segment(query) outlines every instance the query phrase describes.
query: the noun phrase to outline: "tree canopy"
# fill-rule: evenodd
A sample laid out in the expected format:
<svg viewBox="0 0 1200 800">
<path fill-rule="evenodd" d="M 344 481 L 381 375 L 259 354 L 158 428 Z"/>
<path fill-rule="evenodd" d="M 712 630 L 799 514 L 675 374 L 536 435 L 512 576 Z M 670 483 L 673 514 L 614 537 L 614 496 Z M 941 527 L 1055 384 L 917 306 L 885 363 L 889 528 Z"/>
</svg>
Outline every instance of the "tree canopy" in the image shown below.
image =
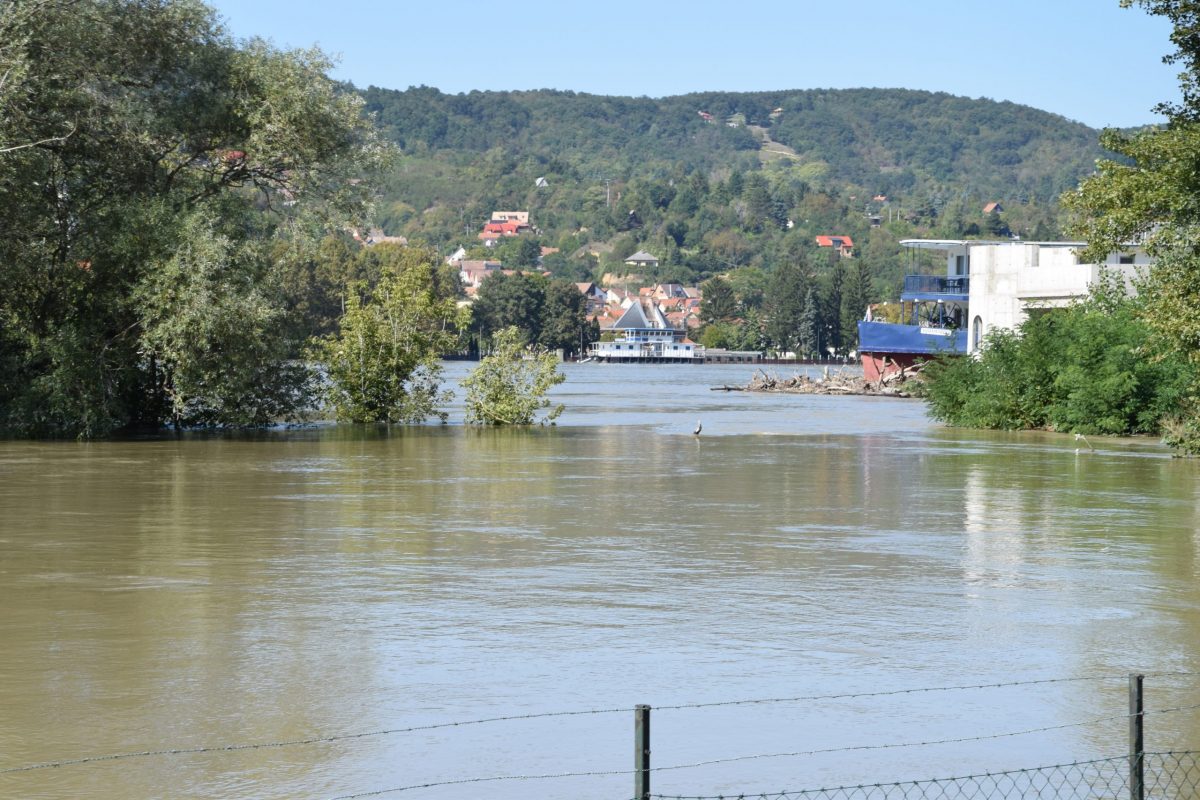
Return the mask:
<svg viewBox="0 0 1200 800">
<path fill-rule="evenodd" d="M 382 274 L 374 287 L 361 282 L 350 291 L 337 334 L 328 336 L 318 344 L 315 355 L 328 371 L 326 398 L 338 421 L 357 422 L 418 423 L 434 415 L 444 422 L 448 416 L 439 407 L 449 401 L 451 395 L 440 387 L 440 356 L 454 348 L 458 330 L 465 323 L 464 314 L 458 310 L 454 296 L 439 295 L 437 285 L 438 260 L 435 253 L 405 248 L 398 258 L 387 260 Z"/>
<path fill-rule="evenodd" d="M 1102 260 L 1107 254 L 1140 244 L 1154 257 L 1154 265 L 1140 287 L 1144 299 L 1139 318 L 1169 344 L 1169 357 L 1200 364 L 1200 203 L 1200 5 L 1191 0 L 1121 0 L 1124 7 L 1136 5 L 1169 20 L 1174 28 L 1170 39 L 1177 49 L 1163 60 L 1180 66 L 1181 104 L 1163 103 L 1156 109 L 1168 116 L 1168 125 L 1129 134 L 1109 129 L 1102 136 L 1103 145 L 1124 159 L 1100 161 L 1097 172 L 1063 200 L 1077 215 L 1074 230 L 1089 243 L 1082 256 L 1089 260 Z M 1180 410 L 1186 432 L 1175 439 L 1189 451 L 1200 452 L 1200 384 L 1195 384 Z"/>
<path fill-rule="evenodd" d="M 196 0 L 10 0 L 0 8 L 0 267 L 0 429 L 16 434 L 89 436 L 137 425 L 259 423 L 286 413 L 304 399 L 306 380 L 285 362 L 301 350 L 286 319 L 290 311 L 278 270 L 288 256 L 309 250 L 324 232 L 357 220 L 367 198 L 358 174 L 366 166 L 380 166 L 388 153 L 361 112 L 362 99 L 328 79 L 329 60 L 316 50 L 283 51 L 257 39 L 237 45 L 217 22 L 213 11 Z"/>
<path fill-rule="evenodd" d="M 466 422 L 493 425 L 513 425 L 550 424 L 563 412 L 563 405 L 552 405 L 546 393 L 566 379 L 557 369 L 555 356 L 540 346 L 525 347 L 519 329 L 510 326 L 496 332 L 492 339 L 493 349 L 461 383 L 466 390 Z M 543 411 L 547 412 L 539 419 L 538 414 Z"/>
</svg>

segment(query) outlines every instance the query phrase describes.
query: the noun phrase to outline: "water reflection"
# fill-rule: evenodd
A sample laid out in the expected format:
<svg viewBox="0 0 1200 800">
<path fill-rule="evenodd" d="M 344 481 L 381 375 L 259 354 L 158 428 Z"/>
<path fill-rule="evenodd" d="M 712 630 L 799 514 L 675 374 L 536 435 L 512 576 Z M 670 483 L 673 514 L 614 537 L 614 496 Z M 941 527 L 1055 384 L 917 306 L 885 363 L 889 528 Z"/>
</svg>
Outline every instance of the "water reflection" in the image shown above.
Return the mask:
<svg viewBox="0 0 1200 800">
<path fill-rule="evenodd" d="M 567 385 L 576 407 L 558 428 L 511 431 L 446 426 L 395 430 L 323 428 L 258 436 L 99 444 L 0 444 L 0 590 L 5 646 L 0 653 L 0 767 L 94 754 L 375 731 L 496 715 L 834 693 L 1084 675 L 1105 680 L 970 692 L 655 712 L 655 763 L 665 765 L 752 754 L 948 738 L 1052 726 L 1124 712 L 1124 673 L 1197 671 L 1197 467 L 1145 442 L 1096 441 L 1097 452 L 1077 455 L 1067 436 L 956 432 L 929 424 L 919 404 L 866 399 L 731 395 L 707 390 L 737 377 L 721 372 L 578 367 Z M 25 797 L 321 797 L 486 774 L 629 769 L 629 718 L 624 713 L 448 729 L 287 748 L 139 759 L 0 776 L 0 795 Z M 1124 746 L 1123 722 L 1109 722 L 993 741 L 717 765 L 656 777 L 655 791 L 707 794 L 938 775 L 1119 754 Z M 522 785 L 487 785 L 488 796 L 602 797 L 628 792 L 628 775 Z M 1182 712 L 1153 720 L 1154 746 L 1197 744 L 1196 715 Z M 1148 678 L 1151 705 L 1199 703 L 1195 678 Z M 479 789 L 449 786 L 429 796 L 475 797 Z M 697 416 L 705 420 L 705 436 L 690 436 Z"/>
</svg>

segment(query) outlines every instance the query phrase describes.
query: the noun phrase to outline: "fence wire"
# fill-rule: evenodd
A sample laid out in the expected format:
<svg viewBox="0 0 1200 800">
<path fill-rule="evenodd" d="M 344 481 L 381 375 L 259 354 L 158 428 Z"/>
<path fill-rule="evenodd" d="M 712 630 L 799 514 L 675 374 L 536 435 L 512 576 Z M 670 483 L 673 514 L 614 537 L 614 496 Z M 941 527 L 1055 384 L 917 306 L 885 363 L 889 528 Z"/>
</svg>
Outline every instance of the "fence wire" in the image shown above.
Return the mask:
<svg viewBox="0 0 1200 800">
<path fill-rule="evenodd" d="M 654 800 L 1029 800 L 1128 800 L 1130 796 L 1130 756 L 1123 756 L 1051 766 L 918 781 L 843 786 L 831 788 L 709 795 L 678 795 L 650 794 Z M 1148 753 L 1144 754 L 1144 800 L 1190 800 L 1200 796 L 1200 751 Z"/>
</svg>

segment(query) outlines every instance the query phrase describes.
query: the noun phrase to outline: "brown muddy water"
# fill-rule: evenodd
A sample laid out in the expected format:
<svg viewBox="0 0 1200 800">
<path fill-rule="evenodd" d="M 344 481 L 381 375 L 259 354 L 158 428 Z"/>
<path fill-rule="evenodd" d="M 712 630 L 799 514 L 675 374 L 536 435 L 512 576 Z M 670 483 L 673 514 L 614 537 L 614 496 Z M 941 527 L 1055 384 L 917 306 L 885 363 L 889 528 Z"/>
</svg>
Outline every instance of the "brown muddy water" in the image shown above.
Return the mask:
<svg viewBox="0 0 1200 800">
<path fill-rule="evenodd" d="M 1092 438 L 1093 452 L 1065 435 L 955 431 L 929 421 L 917 400 L 711 393 L 708 386 L 748 380 L 748 367 L 570 365 L 559 393 L 569 410 L 556 429 L 482 430 L 453 425 L 384 430 L 327 426 L 257 435 L 98 443 L 0 443 L 0 798 L 332 798 L 469 778 L 591 772 L 614 774 L 457 784 L 376 795 L 405 798 L 629 798 L 634 704 L 652 705 L 655 767 L 769 755 L 654 774 L 655 794 L 731 794 L 955 775 L 1120 755 L 1126 748 L 1126 673 L 1146 671 L 1147 707 L 1160 710 L 1200 704 L 1200 676 L 1200 661 L 1200 468 L 1151 442 Z M 1200 748 L 1200 714 L 1193 708 L 1149 717 L 1148 748 Z M 1051 679 L 1025 686 L 677 709 L 668 706 Z M 1035 729 L 1040 732 L 948 744 L 797 755 L 811 750 L 973 738 Z M 615 711 L 383 733 L 480 718 L 611 709 Z M 36 765 L 147 751 L 157 753 L 26 770 Z M 326 739 L 277 747 L 211 748 Z"/>
</svg>

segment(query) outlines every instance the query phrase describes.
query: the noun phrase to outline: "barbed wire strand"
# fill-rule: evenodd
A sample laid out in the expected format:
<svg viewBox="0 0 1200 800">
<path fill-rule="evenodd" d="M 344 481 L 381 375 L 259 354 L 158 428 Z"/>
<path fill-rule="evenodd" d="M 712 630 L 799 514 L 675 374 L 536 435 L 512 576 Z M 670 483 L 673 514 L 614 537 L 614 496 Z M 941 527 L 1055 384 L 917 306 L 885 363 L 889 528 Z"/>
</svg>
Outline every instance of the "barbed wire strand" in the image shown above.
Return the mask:
<svg viewBox="0 0 1200 800">
<path fill-rule="evenodd" d="M 1195 677 L 1200 676 L 1200 672 L 1182 671 L 1168 671 L 1166 672 L 1151 672 L 1141 673 L 1145 678 L 1166 677 Z"/>
<path fill-rule="evenodd" d="M 951 783 L 1042 772 L 1115 763 L 1127 763 L 1130 757 L 1126 755 L 1073 762 L 1040 767 L 988 772 L 944 778 L 848 785 L 815 789 L 791 790 L 714 795 L 678 795 L 650 794 L 652 800 L 748 800 L 752 798 L 786 797 L 796 795 L 827 794 L 885 787 L 914 787 L 926 784 Z M 1146 756 L 1194 755 L 1193 751 L 1147 753 Z"/>
<path fill-rule="evenodd" d="M 7 774 L 126 759 L 172 755 L 187 755 L 262 749 L 329 743 L 365 738 L 501 722 L 575 716 L 627 713 L 630 708 L 607 708 L 501 716 L 374 731 L 260 743 L 241 743 L 138 751 L 58 760 L 14 767 L 0 768 L 0 774 Z M 1102 675 L 935 687 L 921 687 L 897 690 L 736 700 L 704 703 L 665 705 L 654 707 L 658 711 L 693 709 L 727 706 L 883 697 L 908 694 L 1015 687 L 1043 684 L 1125 679 L 1127 675 Z"/>
<path fill-rule="evenodd" d="M 991 683 L 915 688 L 866 692 L 749 699 L 700 703 L 653 706 L 655 711 L 697 709 L 726 706 L 831 700 L 870 698 L 932 692 L 972 690 L 1003 688 L 1047 684 L 1127 679 L 1128 675 L 1101 675 Z"/>
<path fill-rule="evenodd" d="M 276 748 L 292 746 L 330 743 L 358 739 L 506 721 L 627 712 L 628 708 L 574 711 L 547 712 L 524 715 L 512 715 L 382 730 L 260 743 L 248 743 L 138 751 L 77 758 L 0 769 L 0 774 L 31 771 L 107 761 L 154 756 L 198 754 Z"/>
<path fill-rule="evenodd" d="M 1131 714 L 1123 714 L 1063 724 L 995 734 L 924 741 L 853 746 L 778 753 L 746 755 L 691 763 L 650 768 L 648 772 L 667 772 L 742 761 L 866 751 L 963 743 L 998 739 L 1084 726 L 1120 720 L 1128 720 Z M 629 775 L 633 770 L 616 770 L 549 773 L 548 774 L 487 776 L 415 784 L 335 797 L 329 800 L 352 800 L 414 790 L 456 785 L 506 781 L 524 781 L 578 777 Z M 1143 714 L 1172 712 L 1200 708 L 1199 705 L 1143 712 Z"/>
<path fill-rule="evenodd" d="M 246 743 L 136 751 L 59 760 L 12 767 L 0 768 L 0 775 L 137 758 L 174 755 L 189 755 L 277 748 L 330 743 L 391 735 L 502 722 L 562 717 L 627 713 L 629 708 L 609 708 L 510 715 L 364 732 L 268 742 Z M 707 703 L 667 705 L 654 707 L 657 711 L 695 709 L 728 706 L 879 697 L 931 692 L 1000 688 L 1057 683 L 1105 680 L 1128 677 L 1108 675 L 1006 682 L 998 683 L 916 688 L 886 691 L 736 700 Z M 1189 706 L 1171 710 L 1188 710 L 1195 707 Z"/>
</svg>

